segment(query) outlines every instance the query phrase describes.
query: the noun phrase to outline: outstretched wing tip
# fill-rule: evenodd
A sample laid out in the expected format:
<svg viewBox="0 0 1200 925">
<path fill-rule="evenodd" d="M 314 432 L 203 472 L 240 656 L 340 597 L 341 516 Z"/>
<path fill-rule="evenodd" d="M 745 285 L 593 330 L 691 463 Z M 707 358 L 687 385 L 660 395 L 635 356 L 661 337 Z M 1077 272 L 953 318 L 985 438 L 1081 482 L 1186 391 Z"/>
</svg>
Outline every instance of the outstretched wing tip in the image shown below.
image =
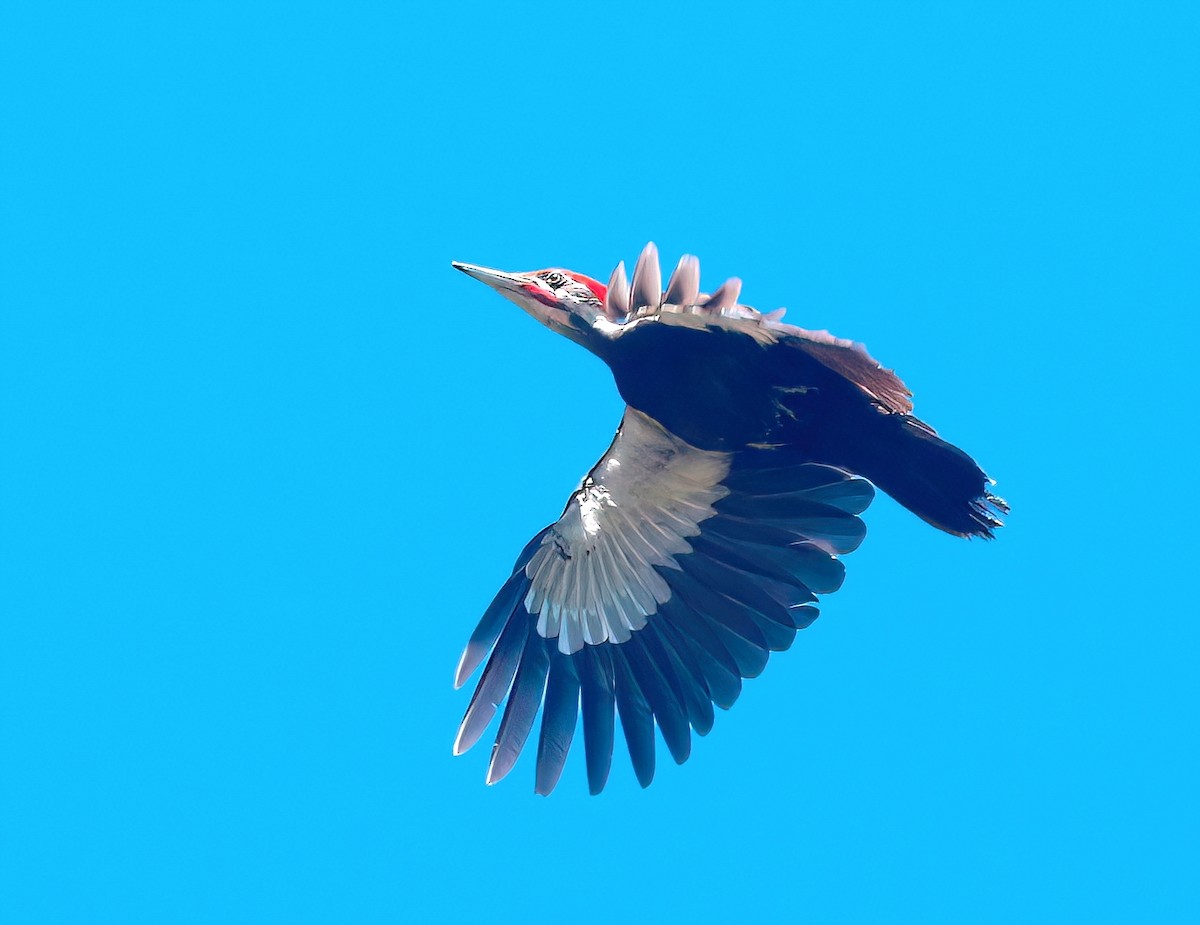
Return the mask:
<svg viewBox="0 0 1200 925">
<path fill-rule="evenodd" d="M 472 661 L 470 660 L 472 655 L 472 647 L 469 643 L 463 651 L 456 669 L 453 684 L 455 690 L 461 689 L 465 683 L 477 667 L 482 658 L 482 653 Z"/>
</svg>

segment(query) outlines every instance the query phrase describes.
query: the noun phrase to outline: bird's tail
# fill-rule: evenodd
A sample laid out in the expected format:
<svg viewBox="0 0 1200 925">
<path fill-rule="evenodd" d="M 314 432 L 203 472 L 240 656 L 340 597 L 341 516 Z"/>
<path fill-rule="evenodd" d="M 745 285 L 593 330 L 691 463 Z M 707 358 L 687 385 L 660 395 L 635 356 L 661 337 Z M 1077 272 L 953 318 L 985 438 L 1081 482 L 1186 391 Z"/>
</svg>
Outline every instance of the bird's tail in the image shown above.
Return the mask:
<svg viewBox="0 0 1200 925">
<path fill-rule="evenodd" d="M 941 439 L 932 428 L 910 414 L 880 413 L 872 409 L 865 418 L 848 424 L 836 441 L 830 441 L 836 452 L 816 453 L 822 460 L 845 468 L 867 478 L 901 504 L 935 527 L 954 535 L 992 538 L 994 529 L 1002 525 L 1001 516 L 1009 511 L 1007 504 L 989 491 L 992 482 L 970 456 L 957 447 Z"/>
</svg>

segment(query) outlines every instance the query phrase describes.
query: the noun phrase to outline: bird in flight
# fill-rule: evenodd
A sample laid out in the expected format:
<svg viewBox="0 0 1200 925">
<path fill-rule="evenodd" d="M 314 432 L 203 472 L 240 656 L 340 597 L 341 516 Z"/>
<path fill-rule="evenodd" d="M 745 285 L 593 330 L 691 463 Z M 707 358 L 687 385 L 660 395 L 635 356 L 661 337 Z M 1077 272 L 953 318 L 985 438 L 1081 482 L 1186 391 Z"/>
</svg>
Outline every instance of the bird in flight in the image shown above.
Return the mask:
<svg viewBox="0 0 1200 925">
<path fill-rule="evenodd" d="M 975 461 L 913 415 L 910 393 L 894 372 L 883 368 L 857 343 L 783 323 L 781 311 L 764 314 L 739 303 L 741 280 L 731 278 L 709 295 L 700 291 L 699 260 L 684 255 L 663 290 L 657 249 L 648 243 L 629 278 L 620 262 L 606 284 L 563 268 L 515 274 L 457 262 L 452 266 L 495 289 L 541 323 L 599 356 L 609 366 L 626 407 L 614 440 L 569 499 L 561 517 L 532 538 L 471 636 L 457 668 L 458 688 L 487 660 L 453 746 L 456 755 L 474 746 L 504 703 L 486 779 L 494 784 L 511 771 L 541 711 L 534 791 L 548 795 L 558 782 L 581 715 L 589 790 L 599 794 L 609 777 L 618 715 L 634 771 L 643 788 L 654 779 L 656 724 L 673 759 L 680 764 L 690 756 L 691 733 L 708 734 L 717 708 L 731 708 L 746 678 L 752 678 L 818 616 L 817 595 L 836 591 L 843 579 L 842 555 L 855 550 L 866 533 L 859 516 L 873 499 L 873 484 L 934 527 L 958 536 L 991 538 L 1007 508 Z"/>
</svg>

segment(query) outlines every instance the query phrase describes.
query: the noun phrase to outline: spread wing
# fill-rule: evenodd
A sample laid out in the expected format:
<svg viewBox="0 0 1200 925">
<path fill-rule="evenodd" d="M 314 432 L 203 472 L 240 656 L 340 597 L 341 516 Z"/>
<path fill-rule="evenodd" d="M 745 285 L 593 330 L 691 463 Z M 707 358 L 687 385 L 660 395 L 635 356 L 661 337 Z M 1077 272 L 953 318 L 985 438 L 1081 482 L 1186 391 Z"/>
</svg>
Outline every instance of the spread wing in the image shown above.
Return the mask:
<svg viewBox="0 0 1200 925">
<path fill-rule="evenodd" d="M 458 687 L 487 659 L 454 745 L 459 755 L 480 740 L 501 703 L 504 707 L 486 778 L 492 784 L 511 771 L 541 711 L 535 791 L 547 795 L 557 784 L 581 714 L 589 787 L 598 794 L 609 776 L 618 715 L 637 779 L 647 787 L 654 775 L 656 724 L 675 762 L 682 763 L 690 754 L 691 730 L 704 736 L 714 724 L 714 704 L 727 710 L 740 694 L 742 679 L 759 675 L 771 652 L 788 649 L 796 633 L 817 618 L 816 594 L 836 591 L 844 577 L 839 555 L 857 548 L 866 530 L 858 515 L 874 496 L 870 483 L 839 468 L 807 462 L 778 469 L 760 461 L 771 453 L 703 451 L 687 444 L 638 411 L 628 408 L 612 445 L 570 499 L 561 518 L 529 542 L 466 646 L 455 678 Z"/>
</svg>

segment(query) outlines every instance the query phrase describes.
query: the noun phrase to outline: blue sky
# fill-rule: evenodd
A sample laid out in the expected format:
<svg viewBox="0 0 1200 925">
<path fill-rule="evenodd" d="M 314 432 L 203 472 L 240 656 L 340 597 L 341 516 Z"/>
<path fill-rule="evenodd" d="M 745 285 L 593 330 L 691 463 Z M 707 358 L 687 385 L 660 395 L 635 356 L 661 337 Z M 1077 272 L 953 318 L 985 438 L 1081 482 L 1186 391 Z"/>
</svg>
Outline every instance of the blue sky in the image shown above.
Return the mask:
<svg viewBox="0 0 1200 925">
<path fill-rule="evenodd" d="M 1194 404 L 1188 396 L 1200 305 L 1197 11 L 1186 4 L 812 4 L 800 9 L 742 3 L 721 7 L 462 5 L 418 11 L 393 4 L 8 4 L 0 18 L 0 905 L 12 922 L 525 920 L 1195 921 L 1198 840 Z M 918 413 L 981 460 L 1015 510 L 996 543 L 953 541 L 881 497 L 867 514 L 870 534 L 818 621 L 747 690 L 682 768 L 663 760 L 654 787 L 641 792 L 623 755 L 602 798 L 588 798 L 579 754 L 551 799 L 535 798 L 529 755 L 499 787 L 483 786 L 487 750 L 449 755 L 468 692 L 450 688 L 459 649 L 525 540 L 551 519 L 608 441 L 622 410 L 604 366 L 449 267 L 452 258 L 516 269 L 559 264 L 602 277 L 652 238 L 668 261 L 696 252 L 709 285 L 738 274 L 748 303 L 863 342 L 915 390 Z"/>
</svg>

